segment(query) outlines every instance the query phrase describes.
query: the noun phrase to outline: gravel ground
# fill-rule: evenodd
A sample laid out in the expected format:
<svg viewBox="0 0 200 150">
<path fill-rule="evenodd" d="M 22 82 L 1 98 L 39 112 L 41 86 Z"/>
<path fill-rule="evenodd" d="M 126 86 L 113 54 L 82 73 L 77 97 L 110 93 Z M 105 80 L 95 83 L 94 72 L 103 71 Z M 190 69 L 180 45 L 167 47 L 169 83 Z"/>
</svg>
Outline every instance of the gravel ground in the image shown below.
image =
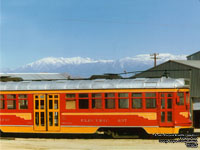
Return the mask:
<svg viewBox="0 0 200 150">
<path fill-rule="evenodd" d="M 199 147 L 197 148 L 187 148 L 184 143 L 160 143 L 159 140 L 154 140 L 132 139 L 50 139 L 22 138 L 17 138 L 13 139 L 1 138 L 0 141 L 0 149 L 3 150 L 132 150 L 136 149 L 137 150 L 173 150 L 177 148 L 177 149 L 186 150 L 190 149 L 193 150 L 200 150 L 200 139 L 198 139 L 198 143 Z"/>
</svg>

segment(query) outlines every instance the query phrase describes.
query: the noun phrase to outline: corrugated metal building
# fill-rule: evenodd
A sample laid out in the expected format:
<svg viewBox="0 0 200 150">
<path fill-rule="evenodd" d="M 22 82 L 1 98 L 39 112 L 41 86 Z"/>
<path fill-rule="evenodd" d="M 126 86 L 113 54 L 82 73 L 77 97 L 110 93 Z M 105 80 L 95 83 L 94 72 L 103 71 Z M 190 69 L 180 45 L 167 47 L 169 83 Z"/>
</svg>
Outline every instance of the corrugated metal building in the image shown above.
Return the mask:
<svg viewBox="0 0 200 150">
<path fill-rule="evenodd" d="M 187 55 L 187 60 L 200 60 L 200 51 L 199 51 L 195 53 L 188 56 Z"/>
<path fill-rule="evenodd" d="M 173 78 L 184 78 L 189 79 L 190 89 L 190 94 L 191 100 L 193 104 L 193 119 L 194 127 L 199 128 L 200 128 L 200 51 L 187 57 L 189 59 L 187 60 L 170 60 L 164 63 L 145 71 L 141 73 L 135 75 L 134 77 L 138 78 L 142 77 L 143 78 L 158 77 L 167 76 Z"/>
</svg>

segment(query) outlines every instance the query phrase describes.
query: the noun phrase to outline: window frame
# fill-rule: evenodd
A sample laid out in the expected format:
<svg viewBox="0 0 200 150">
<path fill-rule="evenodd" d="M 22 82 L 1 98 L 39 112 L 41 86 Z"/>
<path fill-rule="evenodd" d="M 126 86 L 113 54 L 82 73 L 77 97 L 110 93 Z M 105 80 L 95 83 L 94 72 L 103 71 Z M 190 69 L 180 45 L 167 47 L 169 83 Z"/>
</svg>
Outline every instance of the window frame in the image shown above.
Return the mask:
<svg viewBox="0 0 200 150">
<path fill-rule="evenodd" d="M 135 112 L 143 112 L 145 109 L 144 105 L 145 107 L 144 98 L 144 93 L 146 92 L 132 92 L 130 93 L 131 99 L 131 110 L 133 110 Z M 141 99 L 141 108 L 133 108 L 133 100 L 136 99 Z M 137 96 L 137 97 L 132 94 L 140 94 L 140 96 Z"/>
<path fill-rule="evenodd" d="M 17 110 L 18 106 L 17 108 L 17 100 L 15 99 L 8 99 L 7 102 L 7 110 Z M 9 102 L 12 102 L 12 104 L 9 104 Z M 10 107 L 11 106 L 13 107 Z"/>
<path fill-rule="evenodd" d="M 93 111 L 97 110 L 95 111 L 103 110 L 103 108 L 104 98 L 103 100 L 104 94 L 102 93 L 91 93 L 91 110 Z M 101 104 L 101 108 L 93 108 L 93 100 L 94 102 L 96 100 L 101 100 L 101 102 L 98 102 Z M 95 94 L 99 94 L 101 96 L 99 97 L 92 96 Z M 96 103 L 97 102 L 95 102 L 95 103 Z"/>
<path fill-rule="evenodd" d="M 130 101 L 130 92 L 117 92 L 117 102 L 116 100 L 117 105 L 117 109 L 120 110 L 124 111 L 129 110 L 130 110 L 131 107 L 129 106 L 131 106 Z M 128 104 L 128 107 L 126 108 L 120 108 L 120 100 L 127 100 Z M 125 94 L 128 96 L 120 96 L 120 94 Z"/>
<path fill-rule="evenodd" d="M 19 99 L 18 102 L 18 110 L 27 110 L 29 106 L 29 103 L 27 99 Z M 26 101 L 26 105 L 21 105 L 20 102 L 21 100 L 24 104 L 24 101 Z M 19 107 L 23 107 L 26 106 L 26 108 L 21 108 Z"/>
<path fill-rule="evenodd" d="M 28 99 L 29 96 L 28 94 L 17 94 L 17 108 L 18 110 L 23 111 L 23 110 L 28 110 L 30 106 L 29 104 L 30 103 Z M 22 100 L 27 101 L 27 108 L 26 109 L 20 109 L 20 101 L 22 101 Z M 19 97 L 22 96 L 22 98 Z M 23 95 L 23 96 L 22 95 Z"/>
<path fill-rule="evenodd" d="M 185 95 L 186 97 L 185 92 L 177 92 L 177 97 L 179 98 L 179 102 L 176 102 L 176 105 L 180 107 L 183 106 L 185 106 L 186 102 L 185 103 L 186 98 Z M 184 103 L 181 103 L 181 100 L 179 94 L 183 93 L 181 94 L 183 94 L 183 101 L 182 102 Z"/>
<path fill-rule="evenodd" d="M 9 111 L 13 112 L 11 111 L 15 112 L 19 110 L 18 107 L 18 99 L 17 101 L 18 97 L 18 94 L 6 94 L 6 106 L 5 106 L 7 111 Z M 11 101 L 15 102 L 15 108 L 10 108 L 8 107 L 9 103 L 9 101 Z M 12 106 L 14 104 L 13 102 Z"/>
<path fill-rule="evenodd" d="M 158 107 L 157 109 L 158 106 L 157 104 L 158 102 L 158 92 L 144 92 L 144 109 L 147 111 L 157 111 Z M 150 100 L 148 99 L 153 99 L 150 101 L 155 100 L 155 107 L 147 107 L 147 99 Z M 147 96 L 147 94 L 151 94 L 149 93 L 155 93 L 155 96 Z"/>
<path fill-rule="evenodd" d="M 81 93 L 77 93 L 77 102 L 78 100 L 77 104 L 78 102 L 77 106 L 78 105 L 77 109 L 80 111 L 90 111 L 91 109 L 91 93 Z M 88 108 L 82 108 L 78 107 L 80 106 L 80 100 L 87 100 L 88 102 Z M 89 96 L 87 97 L 80 97 L 81 94 L 84 95 L 85 94 L 86 95 L 87 94 Z"/>
<path fill-rule="evenodd" d="M 118 105 L 117 100 L 117 96 L 118 92 L 105 92 L 104 95 L 104 107 L 105 105 L 104 110 L 107 111 L 116 111 L 118 107 L 116 106 Z M 109 108 L 105 107 L 109 104 L 105 104 L 107 103 L 107 100 L 114 100 L 114 108 Z M 108 96 L 110 97 L 106 96 L 108 94 L 114 94 L 113 97 L 112 97 Z"/>
<path fill-rule="evenodd" d="M 62 107 L 64 111 L 69 112 L 113 112 L 153 112 L 157 111 L 158 96 L 158 92 L 146 92 L 142 91 L 142 93 L 140 90 L 126 91 L 119 91 L 115 90 L 117 91 L 98 91 L 91 91 L 91 93 L 87 92 L 74 93 L 72 92 L 63 93 L 63 97 L 65 101 L 65 105 L 64 106 L 60 106 Z M 153 108 L 146 108 L 146 98 L 151 98 L 155 99 L 155 107 Z M 129 107 L 127 108 L 119 108 L 119 100 L 121 99 L 128 99 Z M 66 101 L 68 100 L 73 100 L 77 103 L 75 104 L 76 108 L 74 109 L 66 109 Z M 134 99 L 141 99 L 141 107 L 139 108 L 134 108 L 132 107 L 132 103 Z M 79 100 L 88 100 L 88 108 L 79 108 Z M 99 100 L 97 99 L 101 100 L 101 108 L 92 108 L 95 104 L 94 100 Z M 115 104 L 111 104 L 113 105 L 113 108 L 110 107 L 106 107 L 106 103 L 108 100 L 112 100 L 112 98 Z M 145 97 L 145 94 L 147 93 L 155 93 L 155 96 L 157 97 Z M 66 94 L 73 94 L 75 95 L 71 97 L 73 98 L 67 98 Z M 135 93 L 138 94 L 138 93 L 141 94 L 137 97 L 136 98 L 133 94 Z M 84 96 L 84 95 L 80 97 L 79 98 L 80 94 L 87 94 L 88 96 L 89 97 Z M 123 93 L 124 94 L 126 95 L 123 96 Z M 123 97 L 125 96 L 129 96 L 127 97 Z M 96 96 L 94 95 L 97 94 Z"/>
<path fill-rule="evenodd" d="M 4 107 L 0 108 L 1 111 L 6 109 L 6 104 L 4 103 L 6 103 L 5 99 L 5 95 L 4 94 L 0 94 L 0 102 L 1 100 L 3 105 L 2 106 Z M 1 96 L 2 96 L 2 97 L 1 98 Z"/>
<path fill-rule="evenodd" d="M 130 99 L 133 101 L 131 101 L 132 103 L 131 108 L 134 110 L 139 110 L 143 109 L 143 99 L 139 97 L 138 98 L 134 98 Z M 135 106 L 133 104 L 135 100 L 140 100 L 141 101 L 140 104 L 141 107 L 134 107 L 136 108 L 132 107 Z"/>
<path fill-rule="evenodd" d="M 76 99 L 65 99 L 65 110 L 67 110 L 67 111 L 76 110 L 77 109 L 77 105 L 76 105 L 77 104 L 77 100 Z M 70 108 L 67 108 L 68 107 L 68 104 L 67 104 L 70 100 L 71 102 L 75 102 L 75 105 L 73 104 L 73 107 Z M 74 107 L 74 106 L 76 106 Z"/>
<path fill-rule="evenodd" d="M 145 98 L 145 109 L 149 110 L 149 109 L 156 109 L 157 107 L 156 107 L 157 105 L 156 104 L 157 101 L 156 101 L 156 98 Z M 155 106 L 150 106 L 150 104 L 155 104 Z M 147 103 L 147 100 L 150 101 L 151 103 Z M 154 99 L 155 101 L 153 102 Z M 147 105 L 147 104 L 149 104 Z M 149 105 L 149 106 L 148 106 Z"/>
<path fill-rule="evenodd" d="M 78 107 L 78 103 L 77 98 L 78 94 L 76 93 L 64 93 L 64 102 L 65 100 L 64 110 L 68 112 L 70 112 L 77 111 Z M 75 101 L 75 109 L 66 109 L 66 107 L 67 103 L 66 103 L 68 100 L 71 101 Z M 74 95 L 74 97 L 67 97 L 67 95 Z"/>
</svg>

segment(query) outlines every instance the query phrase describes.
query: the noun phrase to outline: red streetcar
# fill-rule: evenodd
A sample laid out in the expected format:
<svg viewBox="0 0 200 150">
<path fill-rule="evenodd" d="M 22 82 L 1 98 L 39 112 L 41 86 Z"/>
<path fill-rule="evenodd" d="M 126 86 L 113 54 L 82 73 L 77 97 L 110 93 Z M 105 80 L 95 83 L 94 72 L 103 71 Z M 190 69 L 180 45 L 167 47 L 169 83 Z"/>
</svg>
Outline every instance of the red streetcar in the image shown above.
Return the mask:
<svg viewBox="0 0 200 150">
<path fill-rule="evenodd" d="M 190 103 L 189 86 L 185 84 L 184 79 L 175 79 L 162 77 L 162 78 L 115 79 L 111 80 L 106 79 L 86 80 L 68 80 L 46 81 L 31 81 L 9 82 L 0 82 L 0 130 L 4 133 L 42 133 L 71 134 L 90 134 L 101 133 L 115 135 L 133 135 L 142 132 L 149 134 L 170 134 L 187 133 L 192 131 L 192 124 L 190 116 Z"/>
</svg>

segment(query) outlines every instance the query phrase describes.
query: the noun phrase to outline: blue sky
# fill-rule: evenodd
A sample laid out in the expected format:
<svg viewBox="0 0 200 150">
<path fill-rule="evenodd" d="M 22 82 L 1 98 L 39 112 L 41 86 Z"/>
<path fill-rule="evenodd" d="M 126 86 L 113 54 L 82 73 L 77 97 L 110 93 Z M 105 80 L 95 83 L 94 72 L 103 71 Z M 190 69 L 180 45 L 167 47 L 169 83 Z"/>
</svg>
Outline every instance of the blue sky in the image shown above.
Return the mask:
<svg viewBox="0 0 200 150">
<path fill-rule="evenodd" d="M 88 57 L 96 59 L 117 59 L 129 56 L 130 57 L 138 54 L 151 53 L 155 52 L 160 53 L 185 54 L 191 54 L 200 50 L 200 0 L 1 0 L 1 22 L 0 57 L 1 55 L 0 68 L 13 68 L 18 67 L 45 57 L 76 57 L 74 56 Z"/>
</svg>

